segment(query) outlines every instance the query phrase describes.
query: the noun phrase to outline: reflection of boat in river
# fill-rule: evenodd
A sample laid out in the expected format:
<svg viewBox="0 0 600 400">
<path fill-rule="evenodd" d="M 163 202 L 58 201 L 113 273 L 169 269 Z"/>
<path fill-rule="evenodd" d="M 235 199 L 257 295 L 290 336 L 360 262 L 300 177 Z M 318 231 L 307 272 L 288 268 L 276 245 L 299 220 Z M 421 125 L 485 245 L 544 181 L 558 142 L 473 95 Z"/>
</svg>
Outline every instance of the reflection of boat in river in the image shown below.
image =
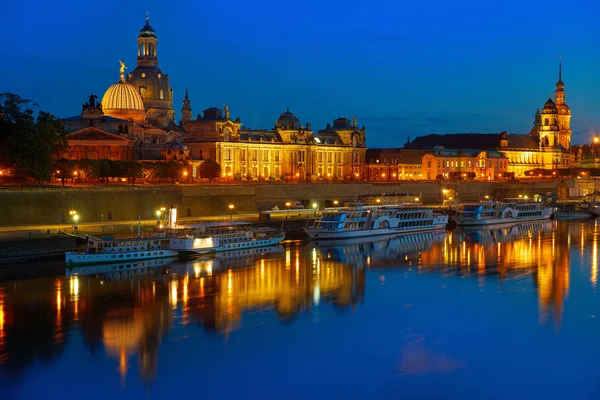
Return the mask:
<svg viewBox="0 0 600 400">
<path fill-rule="evenodd" d="M 152 275 L 160 271 L 160 267 L 166 267 L 177 260 L 179 257 L 170 257 L 157 259 L 133 261 L 87 266 L 71 266 L 67 265 L 66 270 L 66 276 L 91 275 L 105 275 L 112 278 L 126 278 L 135 276 Z"/>
<path fill-rule="evenodd" d="M 440 243 L 447 235 L 447 233 L 431 232 L 424 232 L 422 233 L 410 234 L 391 237 L 379 240 L 374 240 L 371 238 L 351 239 L 347 239 L 335 241 L 328 240 L 322 241 L 314 240 L 309 243 L 309 247 L 314 252 L 320 252 L 322 259 L 339 261 L 357 267 L 373 267 L 387 265 L 398 264 L 400 260 L 405 260 L 412 254 L 417 254 L 423 251 L 430 249 L 434 243 Z"/>
<path fill-rule="evenodd" d="M 232 268 L 241 268 L 254 265 L 257 259 L 281 259 L 284 255 L 284 248 L 279 245 L 266 247 L 234 250 L 218 253 L 208 256 L 203 256 L 190 261 L 173 263 L 170 267 L 170 271 L 181 274 L 190 273 L 197 277 L 201 274 L 205 273 L 211 275 L 214 270 L 216 272 Z"/>
<path fill-rule="evenodd" d="M 541 231 L 548 232 L 552 231 L 552 221 L 544 220 L 546 221 L 540 221 L 516 224 L 511 226 L 501 225 L 488 226 L 475 228 L 473 227 L 467 228 L 463 227 L 458 231 L 459 238 L 468 242 L 473 242 L 485 244 L 510 241 L 526 236 L 529 236 Z"/>
</svg>

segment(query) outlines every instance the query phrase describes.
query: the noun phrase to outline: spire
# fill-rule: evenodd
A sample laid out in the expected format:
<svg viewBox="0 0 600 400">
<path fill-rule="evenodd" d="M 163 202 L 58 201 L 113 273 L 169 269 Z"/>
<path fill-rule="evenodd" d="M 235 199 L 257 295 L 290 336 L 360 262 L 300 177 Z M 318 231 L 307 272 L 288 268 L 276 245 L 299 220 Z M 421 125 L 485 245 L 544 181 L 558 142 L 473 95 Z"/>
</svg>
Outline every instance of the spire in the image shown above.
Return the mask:
<svg viewBox="0 0 600 400">
<path fill-rule="evenodd" d="M 559 54 L 559 77 L 558 82 L 562 82 L 562 54 Z"/>
<path fill-rule="evenodd" d="M 125 64 L 125 63 L 120 60 L 119 59 L 120 67 L 120 80 L 121 82 L 125 82 L 124 75 L 125 69 L 127 68 Z"/>
</svg>

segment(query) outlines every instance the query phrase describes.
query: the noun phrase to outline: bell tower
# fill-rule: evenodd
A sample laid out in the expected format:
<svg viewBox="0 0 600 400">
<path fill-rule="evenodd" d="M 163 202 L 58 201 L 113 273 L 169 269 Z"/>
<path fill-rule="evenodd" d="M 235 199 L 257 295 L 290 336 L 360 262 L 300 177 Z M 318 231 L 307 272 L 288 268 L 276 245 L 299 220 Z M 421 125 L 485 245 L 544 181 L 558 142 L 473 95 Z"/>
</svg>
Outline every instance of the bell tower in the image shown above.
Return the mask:
<svg viewBox="0 0 600 400">
<path fill-rule="evenodd" d="M 192 119 L 192 110 L 190 101 L 188 97 L 188 90 L 186 89 L 185 95 L 181 112 L 181 116 L 180 125 L 183 126 Z"/>
<path fill-rule="evenodd" d="M 157 46 L 157 40 L 156 33 L 149 23 L 149 13 L 146 11 L 146 23 L 140 31 L 140 34 L 138 38 L 138 49 L 137 66 L 146 66 L 153 67 L 158 65 L 156 44 Z"/>
<path fill-rule="evenodd" d="M 558 114 L 559 144 L 568 150 L 570 147 L 571 136 L 572 132 L 570 128 L 571 110 L 565 102 L 565 97 L 564 84 L 562 80 L 562 54 L 559 57 L 559 71 L 558 80 L 556 84 L 555 97 L 555 102 Z"/>
</svg>

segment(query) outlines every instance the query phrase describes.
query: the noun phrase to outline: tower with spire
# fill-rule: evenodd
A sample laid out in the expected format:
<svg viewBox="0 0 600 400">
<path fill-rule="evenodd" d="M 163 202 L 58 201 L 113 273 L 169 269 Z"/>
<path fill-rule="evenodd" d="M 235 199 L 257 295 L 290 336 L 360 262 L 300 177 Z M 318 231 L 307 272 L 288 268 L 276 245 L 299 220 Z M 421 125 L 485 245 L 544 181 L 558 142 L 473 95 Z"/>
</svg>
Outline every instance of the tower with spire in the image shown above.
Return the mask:
<svg viewBox="0 0 600 400">
<path fill-rule="evenodd" d="M 559 144 L 568 150 L 570 147 L 571 136 L 572 132 L 570 128 L 571 111 L 569 107 L 565 102 L 565 95 L 564 84 L 562 80 L 562 56 L 559 56 L 559 71 L 558 80 L 556 84 L 555 97 L 555 103 L 558 114 Z"/>
<path fill-rule="evenodd" d="M 183 126 L 192 119 L 192 109 L 190 101 L 188 97 L 188 89 L 186 89 L 185 93 L 185 97 L 183 101 L 183 104 L 181 112 L 181 116 L 180 125 Z"/>
<path fill-rule="evenodd" d="M 157 38 L 156 33 L 149 22 L 149 15 L 146 13 L 145 25 L 140 29 L 140 33 L 137 39 L 137 66 L 131 73 L 127 74 L 127 82 L 133 85 L 139 92 L 143 100 L 148 122 L 157 127 L 167 130 L 174 129 L 175 125 L 175 113 L 173 107 L 173 92 L 170 86 L 168 74 L 163 74 L 158 66 L 157 47 Z"/>
</svg>

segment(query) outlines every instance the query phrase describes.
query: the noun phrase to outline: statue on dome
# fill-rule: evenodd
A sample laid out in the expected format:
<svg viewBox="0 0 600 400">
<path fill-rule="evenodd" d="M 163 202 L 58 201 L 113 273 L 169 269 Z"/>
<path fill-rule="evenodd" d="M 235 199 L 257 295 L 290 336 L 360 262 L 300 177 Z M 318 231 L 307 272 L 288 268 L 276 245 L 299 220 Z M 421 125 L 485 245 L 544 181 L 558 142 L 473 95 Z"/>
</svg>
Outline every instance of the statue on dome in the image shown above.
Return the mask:
<svg viewBox="0 0 600 400">
<path fill-rule="evenodd" d="M 355 116 L 352 116 L 353 126 L 355 128 L 357 128 L 358 127 L 357 122 L 357 120 Z"/>
<path fill-rule="evenodd" d="M 120 67 L 120 73 L 123 74 L 124 74 L 125 69 L 127 68 L 125 63 L 120 60 L 119 59 Z"/>
<path fill-rule="evenodd" d="M 225 103 L 223 106 L 224 107 L 225 119 L 228 120 L 230 119 L 230 115 L 228 107 Z"/>
<path fill-rule="evenodd" d="M 89 107 L 92 108 L 96 108 L 96 102 L 97 96 L 93 94 L 90 94 L 89 97 Z"/>
</svg>

